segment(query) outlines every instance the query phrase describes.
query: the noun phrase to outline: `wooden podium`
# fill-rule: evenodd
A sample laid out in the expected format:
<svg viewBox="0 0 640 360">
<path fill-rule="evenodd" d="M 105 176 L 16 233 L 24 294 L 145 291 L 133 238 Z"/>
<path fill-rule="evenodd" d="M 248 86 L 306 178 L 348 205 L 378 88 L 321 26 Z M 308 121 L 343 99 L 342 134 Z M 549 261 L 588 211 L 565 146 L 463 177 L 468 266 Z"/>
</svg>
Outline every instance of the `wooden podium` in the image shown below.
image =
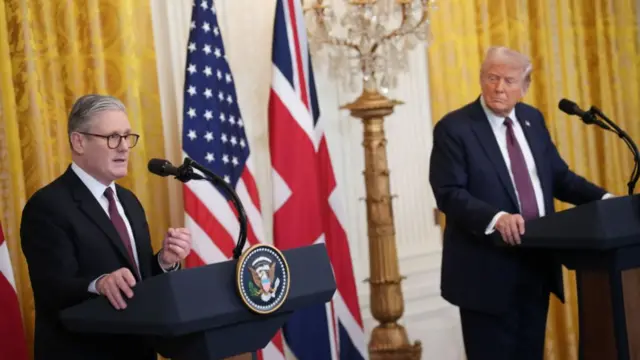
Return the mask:
<svg viewBox="0 0 640 360">
<path fill-rule="evenodd" d="M 583 360 L 640 360 L 640 197 L 636 195 L 597 201 L 527 222 L 521 246 L 527 248 L 547 249 L 553 253 L 557 260 L 570 269 L 576 271 L 579 313 L 579 358 Z M 507 246 L 496 232 L 492 238 L 497 246 Z"/>
</svg>

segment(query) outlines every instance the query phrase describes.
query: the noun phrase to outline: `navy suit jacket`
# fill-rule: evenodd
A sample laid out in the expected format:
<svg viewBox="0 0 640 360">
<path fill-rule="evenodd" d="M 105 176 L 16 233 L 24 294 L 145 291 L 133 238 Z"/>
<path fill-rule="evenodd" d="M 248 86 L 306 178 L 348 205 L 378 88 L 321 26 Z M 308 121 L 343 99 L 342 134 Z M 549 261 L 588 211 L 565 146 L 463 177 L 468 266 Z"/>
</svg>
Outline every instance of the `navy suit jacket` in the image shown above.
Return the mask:
<svg viewBox="0 0 640 360">
<path fill-rule="evenodd" d="M 430 162 L 430 182 L 438 207 L 446 216 L 446 226 L 444 236 L 441 281 L 442 296 L 455 305 L 476 310 L 499 313 L 508 309 L 513 303 L 517 282 L 540 276 L 548 290 L 556 294 L 564 302 L 561 265 L 548 253 L 515 247 L 496 247 L 484 232 L 494 216 L 500 211 L 519 213 L 515 190 L 494 134 L 479 99 L 444 116 L 434 127 L 432 152 Z M 554 213 L 554 198 L 576 205 L 598 200 L 606 194 L 605 190 L 593 184 L 571 171 L 559 154 L 551 138 L 540 110 L 519 102 L 515 108 L 516 116 L 522 127 L 534 158 L 541 183 L 547 215 Z"/>
</svg>

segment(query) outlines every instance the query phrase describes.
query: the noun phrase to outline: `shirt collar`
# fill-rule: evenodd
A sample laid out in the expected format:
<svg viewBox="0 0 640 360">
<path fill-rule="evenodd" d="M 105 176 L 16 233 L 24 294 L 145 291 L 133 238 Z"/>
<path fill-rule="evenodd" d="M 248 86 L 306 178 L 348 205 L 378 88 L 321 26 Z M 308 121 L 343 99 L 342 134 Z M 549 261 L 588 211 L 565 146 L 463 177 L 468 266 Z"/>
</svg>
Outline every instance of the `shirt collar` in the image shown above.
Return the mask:
<svg viewBox="0 0 640 360">
<path fill-rule="evenodd" d="M 113 190 L 115 196 L 116 192 L 115 183 L 113 182 L 108 186 L 106 186 L 89 174 L 74 162 L 71 163 L 71 168 L 85 185 L 98 201 L 104 194 L 105 190 L 109 187 Z"/>
<path fill-rule="evenodd" d="M 505 117 L 500 116 L 496 114 L 490 109 L 488 107 L 485 102 L 484 98 L 481 94 L 480 99 L 481 105 L 489 121 L 493 127 L 501 127 L 504 123 Z M 516 117 L 515 110 L 515 106 L 507 116 L 516 124 L 518 123 Z"/>
</svg>

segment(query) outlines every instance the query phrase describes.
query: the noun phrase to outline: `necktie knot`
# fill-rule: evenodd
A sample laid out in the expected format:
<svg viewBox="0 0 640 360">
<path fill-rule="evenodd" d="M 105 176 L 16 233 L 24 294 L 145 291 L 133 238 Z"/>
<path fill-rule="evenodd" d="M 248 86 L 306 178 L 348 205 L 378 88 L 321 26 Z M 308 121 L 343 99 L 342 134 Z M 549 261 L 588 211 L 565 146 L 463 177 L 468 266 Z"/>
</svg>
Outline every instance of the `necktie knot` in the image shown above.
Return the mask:
<svg viewBox="0 0 640 360">
<path fill-rule="evenodd" d="M 504 121 L 504 123 L 507 127 L 511 127 L 513 124 L 513 120 L 508 117 L 506 117 Z"/>
<path fill-rule="evenodd" d="M 107 187 L 107 188 L 104 193 L 105 196 L 108 200 L 110 204 L 115 204 L 115 199 L 113 190 L 111 187 Z"/>
</svg>

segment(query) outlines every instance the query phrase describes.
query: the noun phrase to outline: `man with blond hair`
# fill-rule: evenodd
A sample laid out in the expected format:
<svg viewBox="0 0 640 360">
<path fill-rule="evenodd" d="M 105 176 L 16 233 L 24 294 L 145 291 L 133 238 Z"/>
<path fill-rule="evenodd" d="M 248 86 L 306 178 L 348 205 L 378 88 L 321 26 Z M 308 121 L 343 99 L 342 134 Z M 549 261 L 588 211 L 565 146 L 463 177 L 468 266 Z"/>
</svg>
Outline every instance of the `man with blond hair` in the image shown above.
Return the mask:
<svg viewBox="0 0 640 360">
<path fill-rule="evenodd" d="M 561 265 L 548 253 L 518 247 L 520 236 L 525 233 L 525 221 L 554 213 L 554 199 L 578 205 L 612 196 L 604 190 L 571 171 L 553 143 L 541 112 L 532 106 L 520 102 L 531 84 L 532 63 L 525 55 L 504 47 L 492 47 L 487 52 L 480 71 L 481 94 L 475 101 L 445 115 L 434 127 L 434 143 L 431 156 L 430 181 L 438 207 L 446 215 L 441 278 L 442 297 L 459 307 L 466 354 L 469 360 L 529 359 L 542 360 L 549 298 L 551 291 L 564 302 Z M 488 235 L 498 231 L 504 242 L 512 246 L 500 247 L 493 245 Z"/>
</svg>

